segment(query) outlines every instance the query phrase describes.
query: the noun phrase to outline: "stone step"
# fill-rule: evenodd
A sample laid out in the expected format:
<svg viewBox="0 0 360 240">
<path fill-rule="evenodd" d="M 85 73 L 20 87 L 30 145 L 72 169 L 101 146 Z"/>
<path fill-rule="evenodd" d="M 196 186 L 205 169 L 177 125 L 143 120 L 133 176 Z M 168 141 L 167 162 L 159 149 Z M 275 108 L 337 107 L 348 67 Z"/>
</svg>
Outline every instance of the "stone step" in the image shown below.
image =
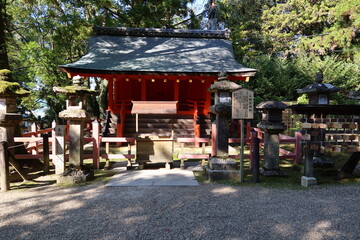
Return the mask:
<svg viewBox="0 0 360 240">
<path fill-rule="evenodd" d="M 138 127 L 141 128 L 157 128 L 162 129 L 160 128 L 170 129 L 172 128 L 177 129 L 193 129 L 193 124 L 178 124 L 158 123 L 139 123 Z M 126 128 L 136 128 L 136 124 L 127 124 L 125 123 Z"/>
<path fill-rule="evenodd" d="M 163 123 L 172 124 L 170 123 L 177 124 L 193 124 L 193 120 L 191 119 L 143 119 L 139 118 L 138 121 L 140 123 Z M 136 124 L 136 119 L 126 119 L 125 122 L 125 124 Z"/>
<path fill-rule="evenodd" d="M 149 134 L 153 136 L 163 134 L 171 135 L 172 131 L 168 129 L 139 129 L 139 135 L 140 133 L 145 134 Z M 193 135 L 194 133 L 194 131 L 192 130 L 174 130 L 174 134 L 177 135 Z M 134 131 L 124 131 L 124 134 L 129 134 L 136 133 L 135 129 Z"/>
<path fill-rule="evenodd" d="M 193 119 L 193 115 L 187 114 L 178 115 L 176 114 L 139 114 L 139 119 L 143 118 L 144 119 Z M 126 117 L 127 119 L 134 118 L 135 120 L 136 116 L 136 115 L 131 114 L 127 114 Z"/>
</svg>

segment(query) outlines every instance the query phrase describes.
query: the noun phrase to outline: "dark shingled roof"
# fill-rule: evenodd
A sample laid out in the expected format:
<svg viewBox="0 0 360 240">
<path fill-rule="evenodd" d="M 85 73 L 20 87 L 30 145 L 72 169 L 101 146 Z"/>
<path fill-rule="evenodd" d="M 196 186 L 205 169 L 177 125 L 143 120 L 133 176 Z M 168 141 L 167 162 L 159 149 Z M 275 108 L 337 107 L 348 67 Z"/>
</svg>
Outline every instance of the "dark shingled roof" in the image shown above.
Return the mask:
<svg viewBox="0 0 360 240">
<path fill-rule="evenodd" d="M 187 74 L 191 73 L 196 74 L 218 75 L 221 72 L 225 72 L 230 75 L 235 74 L 240 74 L 244 76 L 254 76 L 256 69 L 247 68 L 238 63 L 234 58 L 231 42 L 227 40 L 229 31 L 183 30 L 157 29 L 102 28 L 97 26 L 94 30 L 94 36 L 90 38 L 89 47 L 89 52 L 78 61 L 60 66 L 61 69 L 66 72 L 128 74 L 134 73 L 141 74 Z"/>
</svg>

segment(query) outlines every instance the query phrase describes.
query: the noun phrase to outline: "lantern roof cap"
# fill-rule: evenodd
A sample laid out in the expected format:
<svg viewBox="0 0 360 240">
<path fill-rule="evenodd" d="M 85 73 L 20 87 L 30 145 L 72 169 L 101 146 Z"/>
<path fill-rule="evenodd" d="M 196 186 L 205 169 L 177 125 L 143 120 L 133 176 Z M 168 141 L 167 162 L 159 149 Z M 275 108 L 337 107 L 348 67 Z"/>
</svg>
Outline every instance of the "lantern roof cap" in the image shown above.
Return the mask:
<svg viewBox="0 0 360 240">
<path fill-rule="evenodd" d="M 304 94 L 313 93 L 317 93 L 315 92 L 321 93 L 325 93 L 336 92 L 340 91 L 340 88 L 338 88 L 332 85 L 333 84 L 325 83 L 324 85 L 323 80 L 323 74 L 320 72 L 316 74 L 316 78 L 315 79 L 316 83 L 308 85 L 305 87 L 301 89 L 297 89 L 297 92 L 300 94 L 306 93 Z"/>
<path fill-rule="evenodd" d="M 1 70 L 0 71 L 0 95 L 5 96 L 3 95 L 9 96 L 13 95 L 14 96 L 24 96 L 29 95 L 30 92 L 22 88 L 20 84 L 16 82 L 12 82 L 11 70 L 3 69 Z"/>
<path fill-rule="evenodd" d="M 288 107 L 285 103 L 277 101 L 268 101 L 264 102 L 263 102 L 259 104 L 258 104 L 256 108 L 259 109 L 286 109 Z"/>
<path fill-rule="evenodd" d="M 238 89 L 242 87 L 242 86 L 231 81 L 227 80 L 223 80 L 215 82 L 210 86 L 209 91 L 211 92 L 215 92 L 220 90 L 225 91 L 230 91 Z"/>
<path fill-rule="evenodd" d="M 75 76 L 74 78 L 73 76 L 73 85 L 69 86 L 61 87 L 53 87 L 53 91 L 57 93 L 73 94 L 80 95 L 89 95 L 94 94 L 97 92 L 94 90 L 92 90 L 84 86 L 81 86 L 82 81 L 83 83 L 83 78 L 79 76 Z"/>
</svg>

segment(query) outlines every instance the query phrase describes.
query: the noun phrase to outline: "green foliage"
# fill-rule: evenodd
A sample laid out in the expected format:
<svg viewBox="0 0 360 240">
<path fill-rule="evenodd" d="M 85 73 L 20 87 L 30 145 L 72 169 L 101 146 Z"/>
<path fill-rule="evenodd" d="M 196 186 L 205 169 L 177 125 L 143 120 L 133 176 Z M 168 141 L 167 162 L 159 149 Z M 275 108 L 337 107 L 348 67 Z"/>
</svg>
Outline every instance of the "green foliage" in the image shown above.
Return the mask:
<svg viewBox="0 0 360 240">
<path fill-rule="evenodd" d="M 349 50 L 352 44 L 358 44 L 357 34 L 359 26 L 360 3 L 355 0 L 322 0 L 318 1 L 308 0 L 289 0 L 264 10 L 262 17 L 262 33 L 269 45 L 268 52 L 277 53 L 280 51 L 284 54 L 312 53 L 318 55 L 325 55 L 340 51 L 347 55 L 345 50 Z"/>
<path fill-rule="evenodd" d="M 324 83 L 329 83 L 342 89 L 340 93 L 336 94 L 331 98 L 337 103 L 342 104 L 348 101 L 346 94 L 352 90 L 358 90 L 360 87 L 360 76 L 359 65 L 350 62 L 346 62 L 337 56 L 327 56 L 323 57 L 317 56 L 303 56 L 296 58 L 285 59 L 272 56 L 266 56 L 262 55 L 257 57 L 245 58 L 243 63 L 247 66 L 258 69 L 256 76 L 247 84 L 250 88 L 254 89 L 257 95 L 261 97 L 265 101 L 269 100 L 290 101 L 297 100 L 298 95 L 296 90 L 305 87 L 306 85 L 314 83 L 315 76 L 317 72 L 322 71 L 324 75 Z"/>
<path fill-rule="evenodd" d="M 53 86 L 66 86 L 72 84 L 65 74 L 60 72 L 58 66 L 64 64 L 76 61 L 87 52 L 87 41 L 92 31 L 92 26 L 96 25 L 105 26 L 144 27 L 172 27 L 180 18 L 188 16 L 189 11 L 187 5 L 194 0 L 168 0 L 164 1 L 152 0 L 132 0 L 128 1 L 106 0 L 88 0 L 76 1 L 62 0 L 58 1 L 48 0 L 15 0 L 9 1 L 6 9 L 7 15 L 7 49 L 15 80 L 31 91 L 31 95 L 22 102 L 23 109 L 30 111 L 41 108 L 45 108 L 47 117 L 51 119 L 57 119 L 58 112 L 64 109 L 65 101 L 65 96 L 55 95 L 53 91 Z M 91 105 L 98 108 L 93 98 L 89 101 Z M 192 16 L 194 25 L 196 24 L 194 16 Z M 92 112 L 98 112 L 98 109 L 93 109 Z"/>
<path fill-rule="evenodd" d="M 279 101 L 289 101 L 296 100 L 297 92 L 296 94 L 296 89 L 303 87 L 312 82 L 312 77 L 305 73 L 294 64 L 294 60 L 290 60 L 267 56 L 262 55 L 257 57 L 244 59 L 244 63 L 246 66 L 258 69 L 258 72 L 254 78 L 252 78 L 250 82 L 245 85 L 255 90 L 256 95 L 262 98 L 262 101 L 276 100 Z"/>
<path fill-rule="evenodd" d="M 346 94 L 352 90 L 358 90 L 360 86 L 360 48 L 359 43 L 360 3 L 355 0 L 322 0 L 318 1 L 308 0 L 271 1 L 261 0 L 252 1 L 244 0 L 233 1 L 223 0 L 219 2 L 222 20 L 232 31 L 231 35 L 234 45 L 236 57 L 246 66 L 258 69 L 257 75 L 247 85 L 255 90 L 256 95 L 264 101 L 269 100 L 292 101 L 296 100 L 298 96 L 296 90 L 314 82 L 315 74 L 320 71 L 324 73 L 324 82 L 342 88 L 341 92 L 332 96 L 336 103 L 343 103 L 347 101 Z"/>
<path fill-rule="evenodd" d="M 309 102 L 309 100 L 308 95 L 304 94 L 303 94 L 297 98 L 297 104 L 308 104 Z"/>
<path fill-rule="evenodd" d="M 220 10 L 220 15 L 221 21 L 225 21 L 227 26 L 232 30 L 231 37 L 234 44 L 235 54 L 239 56 L 255 56 L 259 54 L 259 51 L 264 48 L 262 40 L 261 32 L 260 32 L 262 24 L 261 18 L 263 10 L 263 8 L 271 6 L 274 2 L 271 0 L 220 0 L 218 2 Z"/>
</svg>

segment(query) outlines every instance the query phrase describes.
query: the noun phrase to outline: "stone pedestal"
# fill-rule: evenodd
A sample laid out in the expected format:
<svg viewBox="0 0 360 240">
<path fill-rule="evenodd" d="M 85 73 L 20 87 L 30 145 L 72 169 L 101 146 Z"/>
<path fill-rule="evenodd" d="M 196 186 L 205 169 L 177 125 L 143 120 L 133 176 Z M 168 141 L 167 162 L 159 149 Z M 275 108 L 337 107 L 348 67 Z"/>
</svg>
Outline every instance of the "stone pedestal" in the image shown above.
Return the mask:
<svg viewBox="0 0 360 240">
<path fill-rule="evenodd" d="M 215 157 L 211 157 L 209 160 L 209 166 L 211 170 L 235 170 L 236 168 L 236 164 L 234 160 L 230 158 L 228 158 L 224 159 Z"/>
<path fill-rule="evenodd" d="M 69 132 L 70 136 L 69 149 L 69 165 L 75 168 L 80 168 L 83 164 L 83 152 L 84 140 L 83 142 L 84 134 L 84 130 L 85 122 L 90 119 L 89 115 L 85 110 L 81 109 L 74 109 L 68 110 L 68 109 L 59 113 L 59 117 L 69 121 Z"/>
</svg>

